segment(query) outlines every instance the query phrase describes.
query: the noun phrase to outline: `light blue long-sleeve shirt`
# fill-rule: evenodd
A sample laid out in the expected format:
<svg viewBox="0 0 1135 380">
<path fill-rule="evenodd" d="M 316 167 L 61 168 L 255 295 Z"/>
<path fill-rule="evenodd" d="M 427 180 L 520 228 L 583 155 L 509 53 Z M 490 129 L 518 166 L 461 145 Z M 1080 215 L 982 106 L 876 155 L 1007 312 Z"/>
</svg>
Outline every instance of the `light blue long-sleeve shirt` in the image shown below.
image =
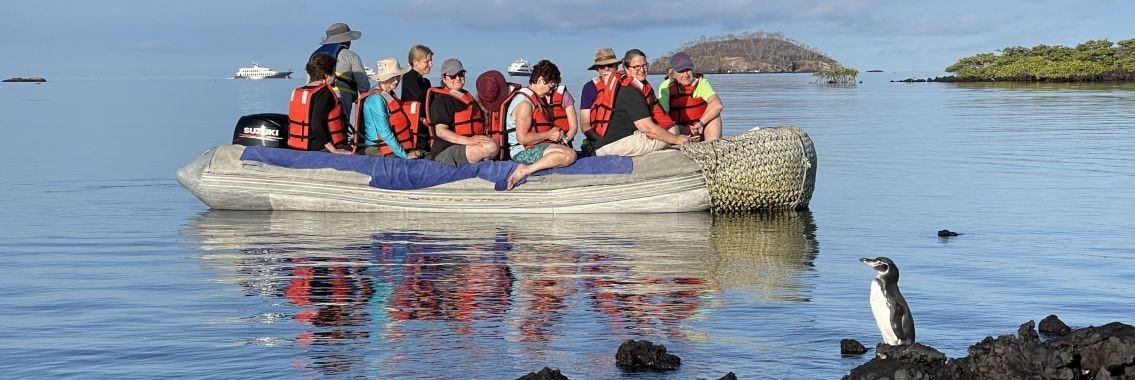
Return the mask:
<svg viewBox="0 0 1135 380">
<path fill-rule="evenodd" d="M 370 146 L 377 146 L 379 138 L 389 146 L 396 156 L 404 159 L 408 157 L 406 152 L 398 142 L 390 126 L 389 122 L 390 112 L 387 106 L 387 98 L 388 94 L 379 94 L 382 96 L 370 96 L 365 99 L 363 106 L 363 116 L 365 145 Z"/>
</svg>

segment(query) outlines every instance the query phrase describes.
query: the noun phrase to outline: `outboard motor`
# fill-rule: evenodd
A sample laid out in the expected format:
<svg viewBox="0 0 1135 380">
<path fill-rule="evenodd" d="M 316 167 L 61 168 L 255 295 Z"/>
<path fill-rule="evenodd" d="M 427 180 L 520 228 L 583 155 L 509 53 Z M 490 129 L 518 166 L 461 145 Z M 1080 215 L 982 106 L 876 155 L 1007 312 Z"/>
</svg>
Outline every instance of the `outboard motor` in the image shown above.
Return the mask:
<svg viewBox="0 0 1135 380">
<path fill-rule="evenodd" d="M 245 146 L 286 147 L 286 143 L 288 120 L 288 115 L 273 113 L 261 113 L 242 116 L 236 124 L 232 143 Z"/>
</svg>

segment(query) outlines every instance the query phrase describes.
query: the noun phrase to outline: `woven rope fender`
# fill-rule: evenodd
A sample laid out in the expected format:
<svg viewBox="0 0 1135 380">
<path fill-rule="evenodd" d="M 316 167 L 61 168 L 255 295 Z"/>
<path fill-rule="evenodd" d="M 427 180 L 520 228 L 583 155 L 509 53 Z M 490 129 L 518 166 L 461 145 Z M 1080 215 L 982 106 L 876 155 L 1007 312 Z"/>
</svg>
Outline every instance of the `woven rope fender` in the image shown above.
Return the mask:
<svg viewBox="0 0 1135 380">
<path fill-rule="evenodd" d="M 751 130 L 740 135 L 707 142 L 684 144 L 680 148 L 685 155 L 700 165 L 711 197 L 712 211 L 739 211 L 805 209 L 810 201 L 814 188 L 817 160 L 814 146 L 809 136 L 800 128 L 793 126 L 779 126 Z"/>
</svg>

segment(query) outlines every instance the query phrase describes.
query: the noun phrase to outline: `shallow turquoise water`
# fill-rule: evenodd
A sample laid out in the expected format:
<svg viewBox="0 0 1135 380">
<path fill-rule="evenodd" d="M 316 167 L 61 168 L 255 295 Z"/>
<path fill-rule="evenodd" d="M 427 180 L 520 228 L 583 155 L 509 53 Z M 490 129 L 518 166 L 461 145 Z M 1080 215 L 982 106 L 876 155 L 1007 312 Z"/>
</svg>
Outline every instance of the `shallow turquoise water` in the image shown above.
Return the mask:
<svg viewBox="0 0 1135 380">
<path fill-rule="evenodd" d="M 902 289 L 915 314 L 919 340 L 956 357 L 984 336 L 1014 333 L 1018 324 L 1054 313 L 1074 327 L 1131 321 L 1135 230 L 1130 214 L 1135 210 L 1135 85 L 910 84 L 886 82 L 918 73 L 865 73 L 856 87 L 816 86 L 806 74 L 711 76 L 726 105 L 727 132 L 734 134 L 756 125 L 796 124 L 811 134 L 821 161 L 811 211 L 747 216 L 682 215 L 562 217 L 407 217 L 399 215 L 237 212 L 211 211 L 176 183 L 173 171 L 200 153 L 231 138 L 232 125 L 241 114 L 283 111 L 292 81 L 166 80 L 68 81 L 0 86 L 0 105 L 11 144 L 0 155 L 3 220 L 0 225 L 0 342 L 0 371 L 10 378 L 283 378 L 316 377 L 411 378 L 513 378 L 548 365 L 573 378 L 718 378 L 731 370 L 742 378 L 836 378 L 868 358 L 839 356 L 839 339 L 854 338 L 872 347 L 879 339 L 866 302 L 871 270 L 857 261 L 860 256 L 890 256 L 902 269 Z M 614 367 L 614 351 L 629 337 L 662 343 L 684 360 L 679 372 L 625 375 Z M 948 240 L 934 236 L 943 227 L 965 234 Z"/>
</svg>

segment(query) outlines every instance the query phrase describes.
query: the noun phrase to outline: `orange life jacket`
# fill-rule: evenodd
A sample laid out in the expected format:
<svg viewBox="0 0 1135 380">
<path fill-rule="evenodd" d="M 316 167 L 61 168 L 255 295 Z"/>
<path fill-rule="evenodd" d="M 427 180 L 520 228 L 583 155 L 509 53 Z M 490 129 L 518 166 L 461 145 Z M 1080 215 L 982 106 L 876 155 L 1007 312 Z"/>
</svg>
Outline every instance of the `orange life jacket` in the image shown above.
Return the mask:
<svg viewBox="0 0 1135 380">
<path fill-rule="evenodd" d="M 485 108 L 485 112 L 488 120 L 490 137 L 502 148 L 498 156 L 498 160 L 507 160 L 507 133 L 504 122 L 503 112 L 508 103 L 507 99 L 500 109 L 491 109 Z M 521 84 L 512 83 L 508 83 L 508 96 L 522 88 Z"/>
<path fill-rule="evenodd" d="M 500 115 L 502 125 L 507 125 L 504 119 L 508 117 L 508 108 L 516 96 L 525 96 L 532 106 L 532 118 L 530 126 L 530 133 L 541 133 L 551 130 L 553 125 L 552 120 L 549 116 L 548 105 L 535 95 L 533 91 L 527 88 L 524 88 L 513 93 L 501 104 Z M 505 135 L 512 135 L 517 133 L 515 129 L 506 129 Z M 508 142 L 504 145 L 501 145 L 501 150 L 506 150 L 514 145 Z M 525 148 L 529 148 L 532 146 L 551 141 L 541 141 L 534 144 L 524 144 Z"/>
<path fill-rule="evenodd" d="M 444 87 L 432 87 L 427 90 L 425 109 L 426 107 L 427 123 L 433 128 L 435 123 L 429 119 L 430 101 L 436 96 L 447 96 L 453 98 L 463 105 L 463 108 L 454 114 L 453 119 L 453 125 L 449 126 L 453 132 L 465 136 L 487 135 L 487 131 L 480 106 L 469 92 L 463 91 L 450 90 Z M 436 133 L 430 135 L 436 135 Z"/>
<path fill-rule="evenodd" d="M 564 105 L 564 98 L 567 91 L 566 86 L 560 85 L 550 93 L 551 99 L 549 103 L 553 114 L 552 125 L 561 129 L 565 134 L 570 131 L 570 127 L 567 116 L 567 109 Z"/>
<path fill-rule="evenodd" d="M 623 75 L 620 80 L 620 86 L 633 86 L 641 91 L 651 112 L 652 121 L 663 129 L 667 129 L 674 125 L 674 121 L 670 117 L 661 107 L 660 103 L 652 87 L 648 81 L 636 81 L 633 76 L 627 75 Z"/>
<path fill-rule="evenodd" d="M 338 146 L 346 142 L 347 137 L 342 108 L 328 83 L 322 83 L 316 86 L 303 86 L 295 89 L 291 96 L 289 106 L 289 116 L 287 146 L 293 149 L 302 150 L 309 150 L 311 110 L 312 106 L 311 99 L 317 92 L 326 90 L 332 93 L 335 103 L 331 111 L 327 116 L 328 129 L 332 145 Z M 323 147 L 316 147 L 317 150 Z"/>
<path fill-rule="evenodd" d="M 600 137 L 605 136 L 612 114 L 615 96 L 618 90 L 620 82 L 620 72 L 610 74 L 605 82 L 600 76 L 593 79 L 596 87 L 596 98 L 590 109 L 590 122 L 592 127 L 592 131 Z"/>
<path fill-rule="evenodd" d="M 421 104 L 416 101 L 400 101 L 392 91 L 384 93 L 376 89 L 365 93 L 356 100 L 355 107 L 354 124 L 356 129 L 355 138 L 355 150 L 364 149 L 366 144 L 365 137 L 365 125 L 362 119 L 363 111 L 363 106 L 365 99 L 372 95 L 378 95 L 382 97 L 386 104 L 389 114 L 388 122 L 398 144 L 406 151 L 416 149 L 417 137 L 421 116 Z M 379 149 L 382 156 L 394 156 L 394 151 L 390 148 L 389 143 L 379 138 L 376 145 Z"/>
<path fill-rule="evenodd" d="M 692 97 L 694 90 L 701 75 L 696 75 L 694 80 L 689 86 L 683 86 L 671 78 L 668 88 L 669 96 L 669 115 L 677 124 L 688 125 L 697 121 L 706 111 L 708 104 L 704 99 Z"/>
</svg>

